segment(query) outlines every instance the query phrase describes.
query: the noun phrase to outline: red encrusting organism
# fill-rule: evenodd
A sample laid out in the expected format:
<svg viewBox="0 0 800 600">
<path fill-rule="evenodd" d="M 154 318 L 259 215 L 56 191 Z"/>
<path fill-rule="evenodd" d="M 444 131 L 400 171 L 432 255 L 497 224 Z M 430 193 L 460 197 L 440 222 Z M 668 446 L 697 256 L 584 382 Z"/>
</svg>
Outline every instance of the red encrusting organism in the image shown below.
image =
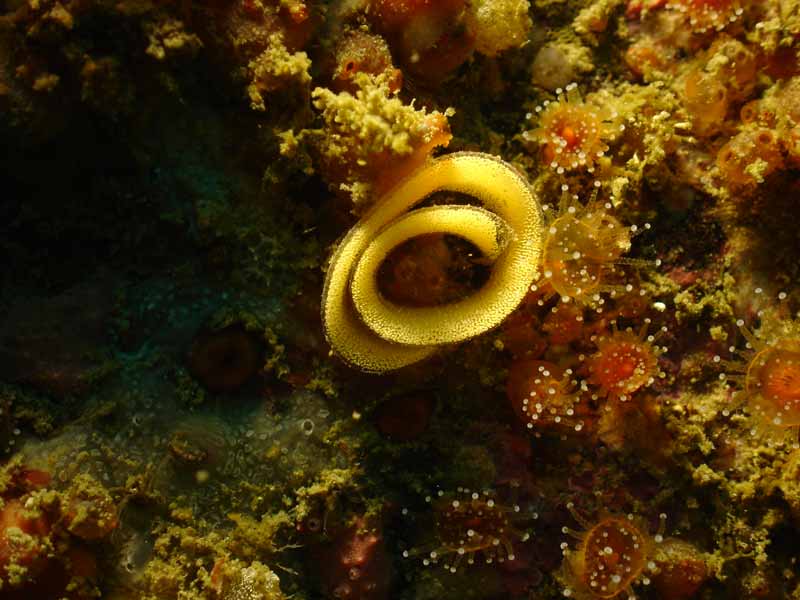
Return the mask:
<svg viewBox="0 0 800 600">
<path fill-rule="evenodd" d="M 63 493 L 49 487 L 53 482 L 50 473 L 24 466 L 21 462 L 11 462 L 4 470 L 0 493 L 0 584 L 2 598 L 61 598 L 79 600 L 96 596 L 97 561 L 85 541 L 98 542 L 107 538 L 117 524 L 117 509 L 107 490 L 88 475 L 79 475 L 73 478 L 69 488 Z"/>
<path fill-rule="evenodd" d="M 325 597 L 356 600 L 388 600 L 391 576 L 390 559 L 386 547 L 385 539 L 378 521 L 363 516 L 356 516 L 348 526 L 344 527 L 334 534 L 331 543 L 322 545 L 315 553 L 320 569 L 320 577 Z"/>
<path fill-rule="evenodd" d="M 576 302 L 560 302 L 552 308 L 544 319 L 542 325 L 542 330 L 547 334 L 547 338 L 551 345 L 564 345 L 578 340 L 584 335 L 584 307 Z"/>
<path fill-rule="evenodd" d="M 256 375 L 263 364 L 262 358 L 263 350 L 262 345 L 257 335 L 238 326 L 231 326 L 218 330 L 202 330 L 194 340 L 188 354 L 187 362 L 190 373 L 212 392 L 229 393 L 239 389 Z"/>
<path fill-rule="evenodd" d="M 543 333 L 543 326 L 539 314 L 541 295 L 538 291 L 531 291 L 523 300 L 520 306 L 502 323 L 500 341 L 505 349 L 511 353 L 515 360 L 539 358 L 547 349 L 548 341 Z"/>
<path fill-rule="evenodd" d="M 668 538 L 658 545 L 654 561 L 659 571 L 653 576 L 653 587 L 661 600 L 690 600 L 695 597 L 699 589 L 711 576 L 712 572 L 703 553 L 689 543 L 675 538 Z"/>
<path fill-rule="evenodd" d="M 378 277 L 382 291 L 388 299 L 396 303 L 411 306 L 430 306 L 446 303 L 453 287 L 448 272 L 456 261 L 454 254 L 448 245 L 443 234 L 427 234 L 412 239 L 393 249 L 382 266 Z"/>
<path fill-rule="evenodd" d="M 33 514 L 24 508 L 22 501 L 18 499 L 6 500 L 4 506 L 0 513 L 0 580 L 6 588 L 6 581 L 11 575 L 9 568 L 24 569 L 27 576 L 24 581 L 35 579 L 38 574 L 46 568 L 49 558 L 52 553 L 52 542 L 49 537 L 53 525 L 46 516 Z"/>
<path fill-rule="evenodd" d="M 466 26 L 464 20 L 466 4 L 464 0 L 370 0 L 368 15 L 376 29 L 386 37 L 404 67 L 418 76 L 430 81 L 439 81 L 469 58 L 474 49 L 475 35 Z"/>
</svg>

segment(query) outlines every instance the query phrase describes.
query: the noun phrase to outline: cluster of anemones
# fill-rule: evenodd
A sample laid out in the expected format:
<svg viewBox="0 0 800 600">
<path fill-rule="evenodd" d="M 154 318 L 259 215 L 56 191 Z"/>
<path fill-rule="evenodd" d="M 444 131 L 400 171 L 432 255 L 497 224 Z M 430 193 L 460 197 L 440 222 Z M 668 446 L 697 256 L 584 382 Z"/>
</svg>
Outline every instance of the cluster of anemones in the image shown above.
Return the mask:
<svg viewBox="0 0 800 600">
<path fill-rule="evenodd" d="M 704 140 L 710 154 L 688 178 L 712 193 L 727 193 L 732 196 L 747 195 L 772 175 L 800 162 L 800 115 L 797 110 L 800 84 L 796 83 L 798 68 L 795 50 L 771 42 L 754 43 L 746 30 L 750 23 L 769 20 L 772 9 L 767 4 L 732 0 L 633 0 L 629 3 L 627 15 L 630 20 L 631 44 L 626 54 L 626 62 L 635 76 L 668 81 L 678 97 L 694 135 Z M 767 90 L 760 98 L 752 98 L 761 86 Z"/>
</svg>

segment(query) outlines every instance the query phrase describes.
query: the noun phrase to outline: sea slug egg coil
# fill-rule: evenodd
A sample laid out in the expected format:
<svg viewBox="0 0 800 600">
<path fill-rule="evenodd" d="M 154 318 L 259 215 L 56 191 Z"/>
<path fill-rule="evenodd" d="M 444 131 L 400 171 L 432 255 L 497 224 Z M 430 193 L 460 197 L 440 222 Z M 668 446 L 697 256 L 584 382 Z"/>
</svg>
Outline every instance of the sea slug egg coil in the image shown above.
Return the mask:
<svg viewBox="0 0 800 600">
<path fill-rule="evenodd" d="M 428 163 L 397 184 L 378 200 L 344 238 L 332 256 L 327 273 L 322 302 L 323 324 L 332 349 L 345 360 L 366 371 L 379 372 L 393 370 L 420 360 L 432 353 L 436 345 L 458 342 L 478 335 L 498 325 L 515 309 L 538 276 L 543 242 L 541 206 L 524 176 L 502 160 L 487 154 L 462 152 L 448 155 Z M 393 304 L 379 293 L 374 274 L 389 252 L 405 239 L 435 231 L 454 234 L 467 239 L 494 260 L 488 281 L 474 294 L 458 302 L 432 307 L 410 307 Z M 443 190 L 472 195 L 483 207 L 444 206 L 408 211 L 431 194 Z"/>
</svg>

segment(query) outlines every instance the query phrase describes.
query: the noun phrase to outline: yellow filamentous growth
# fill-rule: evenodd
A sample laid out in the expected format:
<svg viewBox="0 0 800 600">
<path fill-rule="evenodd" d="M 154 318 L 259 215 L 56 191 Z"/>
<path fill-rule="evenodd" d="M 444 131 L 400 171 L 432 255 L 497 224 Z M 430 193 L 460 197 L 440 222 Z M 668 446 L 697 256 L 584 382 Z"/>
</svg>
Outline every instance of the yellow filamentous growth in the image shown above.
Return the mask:
<svg viewBox="0 0 800 600">
<path fill-rule="evenodd" d="M 489 154 L 461 152 L 444 156 L 418 169 L 380 198 L 343 239 L 331 258 L 322 298 L 322 314 L 325 331 L 333 350 L 348 362 L 366 371 L 382 372 L 400 368 L 431 355 L 436 345 L 459 342 L 480 334 L 498 325 L 515 309 L 539 274 L 543 241 L 543 222 L 540 205 L 525 177 L 507 163 Z M 458 302 L 434 307 L 408 307 L 392 303 L 380 294 L 376 279 L 378 267 L 392 249 L 410 238 L 434 232 L 452 234 L 469 240 L 494 262 L 489 280 L 475 294 Z M 438 206 L 406 212 L 431 194 L 442 190 L 470 194 L 482 204 L 482 208 L 459 205 Z"/>
</svg>

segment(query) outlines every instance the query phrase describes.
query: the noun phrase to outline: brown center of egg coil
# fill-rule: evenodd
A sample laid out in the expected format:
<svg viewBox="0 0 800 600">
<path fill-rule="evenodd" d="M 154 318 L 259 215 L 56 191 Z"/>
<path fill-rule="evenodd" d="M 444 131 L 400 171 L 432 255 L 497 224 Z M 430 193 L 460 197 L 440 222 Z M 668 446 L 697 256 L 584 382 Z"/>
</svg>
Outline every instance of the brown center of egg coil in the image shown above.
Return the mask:
<svg viewBox="0 0 800 600">
<path fill-rule="evenodd" d="M 390 371 L 424 359 L 440 345 L 456 343 L 478 335 L 500 324 L 517 306 L 539 275 L 543 240 L 543 222 L 540 204 L 524 176 L 506 162 L 489 154 L 461 152 L 448 155 L 427 163 L 390 189 L 345 236 L 331 257 L 322 297 L 322 314 L 325 331 L 334 352 L 353 365 L 370 372 Z M 489 279 L 478 291 L 463 300 L 439 306 L 412 307 L 393 303 L 380 293 L 377 281 L 378 268 L 391 250 L 410 238 L 431 233 L 448 233 L 468 240 L 493 262 Z M 475 198 L 482 206 L 449 205 L 409 210 L 436 191 L 449 191 L 467 194 Z"/>
</svg>

